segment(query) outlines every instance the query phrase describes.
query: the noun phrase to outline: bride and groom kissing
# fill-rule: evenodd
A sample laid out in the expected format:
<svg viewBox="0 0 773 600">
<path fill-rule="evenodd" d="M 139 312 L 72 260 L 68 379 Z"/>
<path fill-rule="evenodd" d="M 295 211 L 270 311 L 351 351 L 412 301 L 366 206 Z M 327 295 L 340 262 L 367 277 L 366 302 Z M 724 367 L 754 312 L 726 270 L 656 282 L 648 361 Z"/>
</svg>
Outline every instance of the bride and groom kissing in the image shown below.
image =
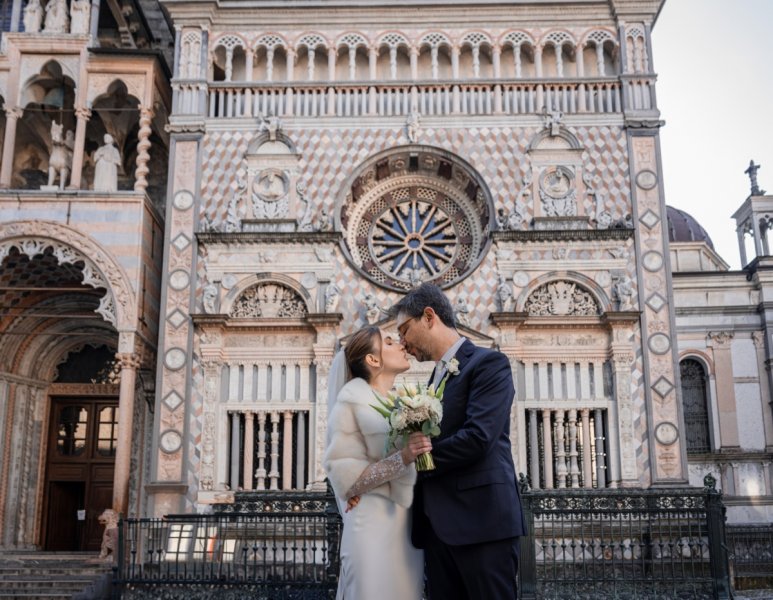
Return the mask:
<svg viewBox="0 0 773 600">
<path fill-rule="evenodd" d="M 343 517 L 338 600 L 420 600 L 423 596 L 425 575 L 429 600 L 515 600 L 519 537 L 526 534 L 511 452 L 509 427 L 514 388 L 509 360 L 500 352 L 478 347 L 457 333 L 451 303 L 437 286 L 425 283 L 411 291 L 390 310 L 396 316 L 398 337 L 371 325 L 356 331 L 334 361 L 330 372 L 328 434 L 324 464 Z M 375 395 L 386 398 L 397 375 L 409 369 L 408 353 L 420 361 L 437 362 L 430 381 L 436 388 L 445 380 L 440 436 L 431 439 L 421 433 L 412 433 L 400 448 L 386 448 L 389 424 L 373 407 Z M 414 463 L 418 456 L 431 450 L 436 469 L 417 473 Z"/>
</svg>

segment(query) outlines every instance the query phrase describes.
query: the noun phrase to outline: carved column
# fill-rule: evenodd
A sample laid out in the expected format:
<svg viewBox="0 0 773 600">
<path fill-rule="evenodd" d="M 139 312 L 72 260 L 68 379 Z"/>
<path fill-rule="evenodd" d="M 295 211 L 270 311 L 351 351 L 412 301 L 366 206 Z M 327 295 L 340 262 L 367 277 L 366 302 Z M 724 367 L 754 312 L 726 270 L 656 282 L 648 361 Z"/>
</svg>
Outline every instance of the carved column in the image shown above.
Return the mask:
<svg viewBox="0 0 773 600">
<path fill-rule="evenodd" d="M 121 368 L 121 375 L 119 393 L 118 426 L 113 488 L 113 510 L 122 514 L 127 515 L 131 452 L 132 431 L 134 408 L 136 373 L 140 365 L 140 356 L 135 353 L 117 353 L 116 357 Z"/>
<path fill-rule="evenodd" d="M 418 64 L 419 50 L 415 47 L 410 47 L 410 61 L 411 79 L 415 81 L 418 79 Z"/>
<path fill-rule="evenodd" d="M 245 430 L 244 453 L 243 457 L 244 481 L 243 486 L 245 490 L 253 490 L 253 465 L 254 443 L 254 412 L 249 410 L 244 412 L 245 418 Z"/>
<path fill-rule="evenodd" d="M 72 172 L 71 172 L 69 189 L 80 189 L 84 154 L 86 127 L 91 115 L 91 110 L 85 107 L 79 107 L 75 109 L 75 113 L 77 120 L 73 154 Z"/>
<path fill-rule="evenodd" d="M 152 132 L 151 125 L 153 114 L 152 107 L 142 106 L 140 112 L 136 166 L 134 191 L 139 192 L 145 192 L 147 188 L 148 184 L 146 177 L 149 172 L 148 164 L 150 156 L 148 151 L 151 145 L 149 138 Z"/>
<path fill-rule="evenodd" d="M 542 46 L 536 46 L 534 52 L 534 57 L 536 77 L 540 79 L 543 75 L 543 71 L 542 58 L 543 50 Z"/>
<path fill-rule="evenodd" d="M 295 49 L 287 49 L 286 54 L 286 79 L 288 82 L 294 80 L 294 70 L 296 55 Z"/>
<path fill-rule="evenodd" d="M 713 357 L 717 395 L 718 417 L 720 432 L 720 451 L 739 451 L 740 447 L 734 379 L 732 361 L 732 347 L 733 332 L 709 332 L 708 337 L 709 346 L 713 349 Z"/>
<path fill-rule="evenodd" d="M 631 367 L 633 360 L 633 356 L 629 349 L 614 352 L 612 359 L 614 388 L 614 400 L 610 407 L 611 411 L 608 420 L 609 425 L 608 438 L 610 451 L 608 458 L 608 482 L 611 487 L 615 488 L 622 484 L 632 486 L 638 485 L 638 477 L 635 453 L 635 432 L 633 424 L 634 416 L 633 402 L 631 394 Z"/>
<path fill-rule="evenodd" d="M 293 455 L 292 451 L 293 439 L 292 425 L 293 411 L 283 411 L 283 437 L 282 460 L 282 490 L 288 490 L 292 489 Z"/>
<path fill-rule="evenodd" d="M 245 57 L 246 61 L 245 66 L 245 79 L 247 83 L 251 83 L 253 80 L 254 56 L 254 51 L 250 48 L 245 49 Z M 244 116 L 252 116 L 252 88 L 248 86 L 245 88 L 244 105 Z M 267 79 L 271 82 L 271 70 L 270 65 L 267 65 Z M 271 49 L 267 49 L 267 53 L 271 53 Z M 267 61 L 271 59 L 267 55 Z"/>
<path fill-rule="evenodd" d="M 0 188 L 6 188 L 10 187 L 11 183 L 13 164 L 15 152 L 15 142 L 17 122 L 23 115 L 23 109 L 20 107 L 13 107 L 9 108 L 5 108 L 6 120 L 6 125 L 3 145 L 2 164 L 0 167 Z"/>
</svg>

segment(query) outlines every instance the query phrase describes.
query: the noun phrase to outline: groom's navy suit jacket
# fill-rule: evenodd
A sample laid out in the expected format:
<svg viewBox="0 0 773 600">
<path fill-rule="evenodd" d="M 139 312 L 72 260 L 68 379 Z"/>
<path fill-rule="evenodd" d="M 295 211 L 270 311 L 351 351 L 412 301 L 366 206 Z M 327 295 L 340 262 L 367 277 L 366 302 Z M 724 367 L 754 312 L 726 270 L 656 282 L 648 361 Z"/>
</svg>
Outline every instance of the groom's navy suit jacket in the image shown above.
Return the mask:
<svg viewBox="0 0 773 600">
<path fill-rule="evenodd" d="M 439 540 L 450 545 L 474 544 L 525 535 L 526 529 L 522 514 L 509 437 L 510 414 L 514 395 L 513 379 L 509 362 L 503 353 L 477 347 L 467 339 L 457 351 L 456 358 L 459 363 L 459 374 L 447 376 L 443 400 L 443 416 L 440 436 L 434 439 L 432 454 L 437 469 L 419 473 L 414 495 L 412 539 L 414 546 L 424 548 L 430 524 Z"/>
</svg>

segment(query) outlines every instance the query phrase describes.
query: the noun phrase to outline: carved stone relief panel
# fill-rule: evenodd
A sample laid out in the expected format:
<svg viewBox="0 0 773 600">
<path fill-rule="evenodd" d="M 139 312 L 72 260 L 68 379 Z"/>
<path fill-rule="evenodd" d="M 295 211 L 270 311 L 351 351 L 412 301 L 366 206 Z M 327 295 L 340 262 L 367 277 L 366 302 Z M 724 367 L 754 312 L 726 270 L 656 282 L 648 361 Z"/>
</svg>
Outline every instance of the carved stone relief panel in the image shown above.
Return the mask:
<svg viewBox="0 0 773 600">
<path fill-rule="evenodd" d="M 591 294 L 576 283 L 569 281 L 560 280 L 543 284 L 531 294 L 524 305 L 524 310 L 531 316 L 597 316 L 600 312 L 598 304 Z"/>
</svg>

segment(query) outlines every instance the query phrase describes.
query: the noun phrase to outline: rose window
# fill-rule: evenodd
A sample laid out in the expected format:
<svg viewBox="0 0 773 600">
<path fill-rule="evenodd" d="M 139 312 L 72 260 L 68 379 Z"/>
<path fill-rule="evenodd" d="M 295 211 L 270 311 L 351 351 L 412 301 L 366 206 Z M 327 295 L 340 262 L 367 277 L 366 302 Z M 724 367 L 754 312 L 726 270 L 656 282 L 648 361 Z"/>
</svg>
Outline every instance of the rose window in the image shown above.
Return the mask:
<svg viewBox="0 0 773 600">
<path fill-rule="evenodd" d="M 483 188 L 466 169 L 433 154 L 417 152 L 413 154 L 407 152 L 393 155 L 376 163 L 356 178 L 340 214 L 346 252 L 357 269 L 377 284 L 394 290 L 406 290 L 421 282 L 430 281 L 444 287 L 452 285 L 467 275 L 479 262 L 488 243 L 489 210 Z"/>
</svg>

